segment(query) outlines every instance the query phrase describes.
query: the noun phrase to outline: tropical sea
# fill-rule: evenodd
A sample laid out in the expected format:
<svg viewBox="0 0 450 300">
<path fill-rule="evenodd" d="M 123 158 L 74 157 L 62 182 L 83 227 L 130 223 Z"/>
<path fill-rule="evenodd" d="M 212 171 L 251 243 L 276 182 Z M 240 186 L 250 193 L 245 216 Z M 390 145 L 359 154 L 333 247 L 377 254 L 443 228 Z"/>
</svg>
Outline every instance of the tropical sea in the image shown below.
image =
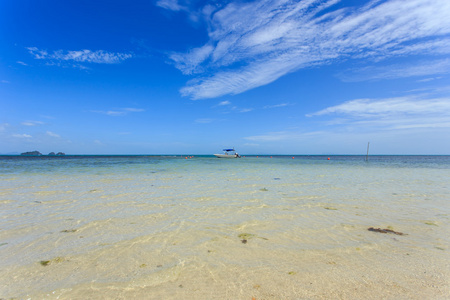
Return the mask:
<svg viewBox="0 0 450 300">
<path fill-rule="evenodd" d="M 219 159 L 212 156 L 73 156 L 51 157 L 0 156 L 0 299 L 322 299 L 450 299 L 450 230 L 450 156 L 370 156 L 367 162 L 364 156 L 248 156 L 237 159 Z"/>
</svg>

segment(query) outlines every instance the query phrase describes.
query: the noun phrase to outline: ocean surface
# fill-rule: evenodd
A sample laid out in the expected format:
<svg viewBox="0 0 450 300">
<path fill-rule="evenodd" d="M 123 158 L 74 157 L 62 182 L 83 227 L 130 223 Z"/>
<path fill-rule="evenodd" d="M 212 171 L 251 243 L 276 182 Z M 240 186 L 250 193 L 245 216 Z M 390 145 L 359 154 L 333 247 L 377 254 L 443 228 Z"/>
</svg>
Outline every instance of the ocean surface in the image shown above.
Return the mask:
<svg viewBox="0 0 450 300">
<path fill-rule="evenodd" d="M 450 156 L 370 156 L 367 162 L 364 156 L 318 156 L 249 156 L 238 159 L 220 159 L 209 156 L 76 156 L 48 157 L 0 156 L 0 299 L 322 299 L 450 299 L 450 204 Z"/>
</svg>

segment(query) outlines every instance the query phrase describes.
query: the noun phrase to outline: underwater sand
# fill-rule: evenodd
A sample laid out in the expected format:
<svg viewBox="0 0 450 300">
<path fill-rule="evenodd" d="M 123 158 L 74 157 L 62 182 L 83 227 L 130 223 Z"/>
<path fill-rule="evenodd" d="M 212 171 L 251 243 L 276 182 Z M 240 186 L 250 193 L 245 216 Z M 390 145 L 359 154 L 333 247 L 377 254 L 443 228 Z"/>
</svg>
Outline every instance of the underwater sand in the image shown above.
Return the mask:
<svg viewBox="0 0 450 300">
<path fill-rule="evenodd" d="M 0 157 L 0 298 L 37 299 L 333 299 L 450 299 L 449 231 L 450 157 L 372 157 L 365 163 L 363 157 L 298 157 L 249 157 L 227 160 L 210 157 L 174 157 L 115 156 L 109 157 L 80 157 L 46 158 Z M 369 232 L 368 227 L 387 229 L 404 234 Z"/>
</svg>

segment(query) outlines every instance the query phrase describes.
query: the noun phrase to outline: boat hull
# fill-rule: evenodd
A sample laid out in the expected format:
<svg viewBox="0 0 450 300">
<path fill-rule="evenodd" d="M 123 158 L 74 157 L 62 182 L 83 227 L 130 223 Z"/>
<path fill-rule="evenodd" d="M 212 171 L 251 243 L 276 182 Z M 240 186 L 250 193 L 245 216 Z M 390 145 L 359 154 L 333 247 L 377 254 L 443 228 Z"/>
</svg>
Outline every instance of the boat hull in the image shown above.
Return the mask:
<svg viewBox="0 0 450 300">
<path fill-rule="evenodd" d="M 238 156 L 234 155 L 218 154 L 214 154 L 214 156 L 216 156 L 218 158 L 238 158 Z"/>
</svg>

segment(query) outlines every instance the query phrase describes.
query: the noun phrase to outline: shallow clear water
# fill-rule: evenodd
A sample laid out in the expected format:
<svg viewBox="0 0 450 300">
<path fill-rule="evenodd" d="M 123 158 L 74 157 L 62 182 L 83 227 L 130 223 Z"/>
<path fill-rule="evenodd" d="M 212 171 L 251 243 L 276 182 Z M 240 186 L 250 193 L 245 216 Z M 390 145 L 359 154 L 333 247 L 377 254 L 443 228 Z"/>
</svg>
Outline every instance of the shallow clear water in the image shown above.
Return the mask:
<svg viewBox="0 0 450 300">
<path fill-rule="evenodd" d="M 0 298 L 65 299 L 99 298 L 198 299 L 319 299 L 327 298 L 357 299 L 416 299 L 449 297 L 449 242 L 450 156 L 371 156 L 367 163 L 362 156 L 299 156 L 266 156 L 225 159 L 203 156 L 188 158 L 184 156 L 90 156 L 36 157 L 4 156 L 0 159 L 0 266 L 2 274 L 0 281 Z M 369 227 L 390 229 L 405 235 L 368 231 Z"/>
</svg>

